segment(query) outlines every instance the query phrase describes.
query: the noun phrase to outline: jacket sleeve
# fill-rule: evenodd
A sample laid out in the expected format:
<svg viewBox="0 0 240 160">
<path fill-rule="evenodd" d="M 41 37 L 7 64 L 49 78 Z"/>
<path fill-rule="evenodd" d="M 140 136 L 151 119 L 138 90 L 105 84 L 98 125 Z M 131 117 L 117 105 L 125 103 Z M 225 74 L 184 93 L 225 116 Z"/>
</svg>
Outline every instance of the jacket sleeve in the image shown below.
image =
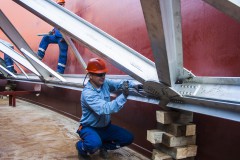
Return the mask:
<svg viewBox="0 0 240 160">
<path fill-rule="evenodd" d="M 124 80 L 120 80 L 106 79 L 107 84 L 109 85 L 110 91 L 111 92 L 121 89 L 122 85 L 124 81 L 128 81 L 129 83 L 129 88 L 133 88 L 135 86 L 133 85 L 137 85 L 131 80 L 126 80 L 128 79 Z"/>
<path fill-rule="evenodd" d="M 87 106 L 97 114 L 100 115 L 110 114 L 118 112 L 123 106 L 126 102 L 127 101 L 122 94 L 120 95 L 115 99 L 109 102 L 101 98 L 96 92 L 92 91 L 87 91 L 82 95 L 83 97 L 83 103 L 87 104 L 85 105 Z"/>
</svg>

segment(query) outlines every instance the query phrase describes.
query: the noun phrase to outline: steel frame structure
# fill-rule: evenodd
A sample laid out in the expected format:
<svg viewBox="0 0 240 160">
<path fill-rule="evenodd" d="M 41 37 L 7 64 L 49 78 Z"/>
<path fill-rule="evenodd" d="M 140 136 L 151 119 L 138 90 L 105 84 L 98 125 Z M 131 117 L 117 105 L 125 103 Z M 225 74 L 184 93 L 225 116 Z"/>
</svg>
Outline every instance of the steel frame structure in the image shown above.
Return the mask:
<svg viewBox="0 0 240 160">
<path fill-rule="evenodd" d="M 189 111 L 218 117 L 240 122 L 240 77 L 198 77 L 193 74 L 183 67 L 182 35 L 181 24 L 180 0 L 141 0 L 142 8 L 150 40 L 155 62 L 153 62 L 137 52 L 73 13 L 50 0 L 38 0 L 34 1 L 24 0 L 12 0 L 50 24 L 60 29 L 72 50 L 78 52 L 71 40 L 72 39 L 83 44 L 96 54 L 100 56 L 119 69 L 125 72 L 128 76 L 109 76 L 109 78 L 115 78 L 120 79 L 125 78 L 134 79 L 144 85 L 144 91 L 140 92 L 131 91 L 129 99 L 150 103 L 161 104 L 167 108 L 171 108 Z M 34 53 L 4 14 L 0 11 L 0 27 L 9 38 L 17 47 L 24 54 L 25 58 L 22 56 L 21 60 L 15 58 L 17 53 L 13 50 L 9 50 L 4 45 L 0 43 L 0 48 L 2 52 L 6 53 L 19 63 L 23 65 L 29 64 L 29 66 L 24 66 L 34 73 L 30 75 L 17 75 L 17 78 L 12 77 L 11 79 L 17 81 L 24 81 L 43 84 L 65 88 L 79 90 L 83 88 L 84 75 L 66 75 L 60 76 L 36 58 Z M 86 65 L 82 58 L 77 55 L 79 61 L 84 66 Z M 53 75 L 57 79 L 48 79 Z M 211 0 L 217 3 L 221 1 Z M 81 29 L 81 33 L 77 32 Z"/>
</svg>

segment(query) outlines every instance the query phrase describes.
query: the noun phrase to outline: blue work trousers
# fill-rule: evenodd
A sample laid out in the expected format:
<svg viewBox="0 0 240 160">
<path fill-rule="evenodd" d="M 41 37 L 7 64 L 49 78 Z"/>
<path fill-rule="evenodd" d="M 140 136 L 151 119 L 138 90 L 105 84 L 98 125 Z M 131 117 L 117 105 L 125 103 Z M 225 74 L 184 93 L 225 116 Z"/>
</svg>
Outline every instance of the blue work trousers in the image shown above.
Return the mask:
<svg viewBox="0 0 240 160">
<path fill-rule="evenodd" d="M 86 127 L 82 127 L 82 129 L 77 131 L 81 139 L 81 140 L 77 142 L 77 147 L 79 151 L 82 155 L 91 154 L 92 154 L 98 150 L 98 149 L 102 148 L 106 150 L 114 150 L 124 146 L 126 146 L 132 143 L 134 138 L 132 134 L 128 131 L 118 126 L 111 124 L 107 126 L 102 128 Z"/>
<path fill-rule="evenodd" d="M 59 56 L 57 68 L 57 72 L 63 74 L 66 66 L 67 60 L 67 56 L 68 46 L 64 39 L 55 35 L 48 35 L 43 37 L 40 43 L 38 51 L 38 56 L 42 59 L 44 58 L 45 52 L 49 44 L 58 44 L 59 46 L 59 52 L 60 50 Z"/>
<path fill-rule="evenodd" d="M 12 58 L 6 54 L 4 54 L 4 59 L 6 66 L 6 67 L 10 72 L 14 73 L 14 67 Z"/>
</svg>

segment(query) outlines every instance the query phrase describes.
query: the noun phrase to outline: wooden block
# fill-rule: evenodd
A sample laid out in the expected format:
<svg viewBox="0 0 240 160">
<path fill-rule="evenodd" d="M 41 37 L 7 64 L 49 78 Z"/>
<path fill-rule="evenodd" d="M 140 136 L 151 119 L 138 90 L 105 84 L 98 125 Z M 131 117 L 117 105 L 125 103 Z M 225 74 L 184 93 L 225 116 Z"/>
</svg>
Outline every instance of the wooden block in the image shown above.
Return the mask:
<svg viewBox="0 0 240 160">
<path fill-rule="evenodd" d="M 177 137 L 182 136 L 192 136 L 196 134 L 196 125 L 194 124 L 188 123 L 190 124 L 177 124 L 179 123 L 165 124 L 157 123 L 157 128 L 163 131 L 173 135 Z"/>
<path fill-rule="evenodd" d="M 147 140 L 151 142 L 153 144 L 157 144 L 161 143 L 169 147 L 185 146 L 186 145 L 195 144 L 196 142 L 196 136 L 192 136 L 176 137 L 170 134 L 163 132 L 160 130 L 147 130 Z"/>
<path fill-rule="evenodd" d="M 156 146 L 157 148 L 158 149 L 163 152 L 171 156 L 175 159 L 181 159 L 185 158 L 192 157 L 196 156 L 197 152 L 197 146 L 195 145 L 191 145 L 179 147 L 168 147 L 164 145 L 160 144 Z"/>
<path fill-rule="evenodd" d="M 163 143 L 162 142 L 162 136 L 164 132 L 163 132 L 159 130 L 147 130 L 147 140 L 151 142 L 153 144 Z"/>
<path fill-rule="evenodd" d="M 153 152 L 152 156 L 152 160 L 173 160 L 172 157 L 158 150 L 154 149 Z"/>
<path fill-rule="evenodd" d="M 196 158 L 194 157 L 190 157 L 181 159 L 179 160 L 194 160 Z M 176 160 L 175 158 L 174 160 Z"/>
<path fill-rule="evenodd" d="M 162 136 L 162 144 L 163 144 L 169 147 L 174 147 L 183 146 L 196 144 L 196 136 L 190 136 L 176 137 L 170 134 L 166 133 L 165 132 Z"/>
<path fill-rule="evenodd" d="M 196 125 L 194 124 L 189 124 L 187 125 L 186 126 L 186 136 L 191 136 L 196 134 Z"/>
<path fill-rule="evenodd" d="M 157 122 L 164 124 L 169 124 L 174 122 L 172 121 L 175 121 L 179 116 L 180 115 L 176 112 L 168 111 L 156 111 L 156 116 Z"/>
<path fill-rule="evenodd" d="M 166 111 L 156 111 L 156 116 L 157 122 L 164 124 L 170 124 L 175 122 L 186 123 L 192 122 L 193 118 L 193 113 L 191 112 L 184 112 L 180 113 L 182 112 Z"/>
</svg>

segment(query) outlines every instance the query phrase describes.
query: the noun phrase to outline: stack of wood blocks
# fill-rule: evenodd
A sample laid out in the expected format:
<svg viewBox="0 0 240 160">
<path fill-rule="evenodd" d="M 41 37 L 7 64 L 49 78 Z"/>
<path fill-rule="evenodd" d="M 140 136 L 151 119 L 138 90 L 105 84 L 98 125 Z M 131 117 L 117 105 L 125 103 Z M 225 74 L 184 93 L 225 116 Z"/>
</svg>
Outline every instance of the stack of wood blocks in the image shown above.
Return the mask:
<svg viewBox="0 0 240 160">
<path fill-rule="evenodd" d="M 191 112 L 186 112 L 164 111 L 158 111 L 156 112 L 157 122 L 157 129 L 147 131 L 147 140 L 151 142 L 155 147 L 153 151 L 152 159 L 155 160 L 173 160 L 177 159 L 186 160 L 193 160 L 196 155 L 197 151 L 196 140 L 196 125 L 192 123 L 191 123 L 193 119 L 193 113 Z"/>
</svg>

